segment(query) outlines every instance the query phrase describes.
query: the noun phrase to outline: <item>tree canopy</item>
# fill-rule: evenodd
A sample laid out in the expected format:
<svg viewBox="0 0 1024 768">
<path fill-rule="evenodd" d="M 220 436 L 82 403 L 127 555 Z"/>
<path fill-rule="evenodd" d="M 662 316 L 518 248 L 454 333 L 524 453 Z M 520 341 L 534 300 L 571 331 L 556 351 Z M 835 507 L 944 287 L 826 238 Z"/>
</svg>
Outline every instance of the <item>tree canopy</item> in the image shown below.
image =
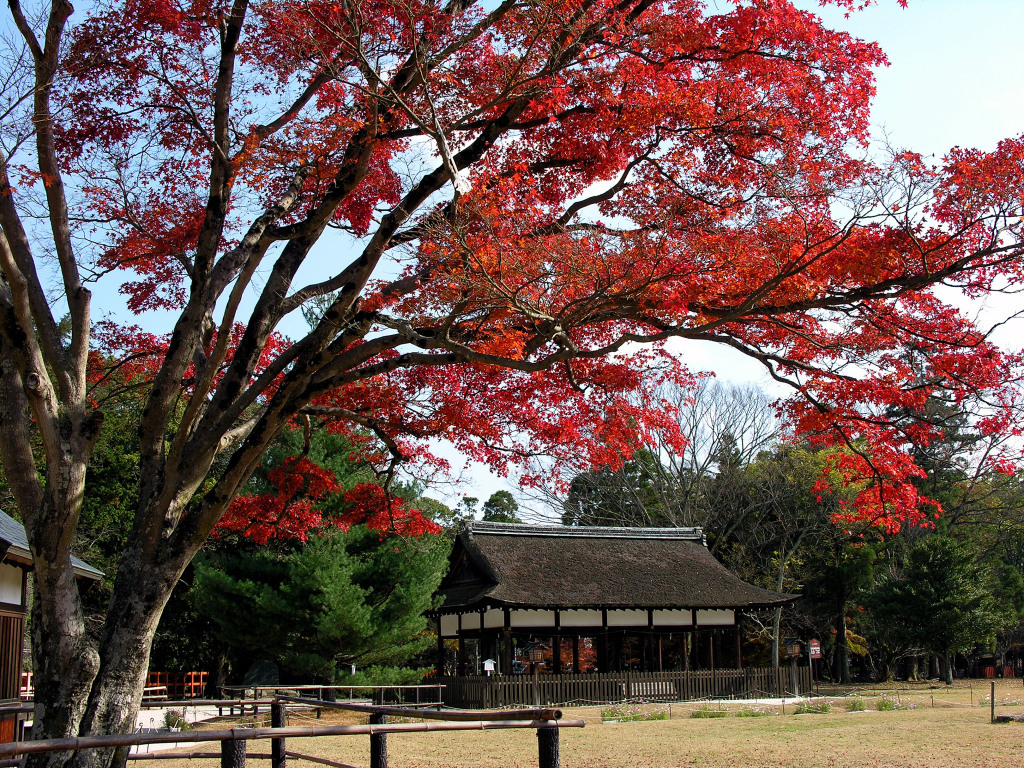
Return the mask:
<svg viewBox="0 0 1024 768">
<path fill-rule="evenodd" d="M 664 379 L 695 387 L 696 375 L 661 345 L 669 339 L 702 340 L 741 351 L 794 389 L 785 413 L 795 428 L 853 449 L 837 453 L 833 470 L 859 486 L 845 514 L 892 527 L 924 517 L 911 445 L 930 441 L 936 427 L 891 417 L 941 389 L 958 401 L 984 395 L 986 430 L 1007 430 L 1017 362 L 932 286 L 953 285 L 975 298 L 1020 282 L 1024 141 L 1007 138 L 991 153 L 957 148 L 934 164 L 909 151 L 874 157 L 866 149 L 873 69 L 885 61 L 879 48 L 829 28 L 784 0 L 743 0 L 720 7 L 695 0 L 377 1 L 103 0 L 76 17 L 68 0 L 52 0 L 35 16 L 11 0 L 16 45 L 2 61 L 4 121 L 0 130 L 0 459 L 37 559 L 33 624 L 37 705 L 33 734 L 54 737 L 128 729 L 141 696 L 152 633 L 175 583 L 223 515 L 236 525 L 303 522 L 308 508 L 282 489 L 257 504 L 235 500 L 278 433 L 299 420 L 323 420 L 358 443 L 385 480 L 404 462 L 444 467 L 428 449 L 438 437 L 505 473 L 538 454 L 617 465 L 672 417 L 648 386 Z M 139 427 L 139 477 L 132 522 L 98 642 L 86 633 L 69 558 L 91 452 L 105 427 L 93 392 L 114 377 L 128 387 L 146 382 Z M 353 489 L 352 516 L 385 531 L 423 524 L 413 509 L 397 505 L 386 484 Z M 150 328 L 95 316 L 91 283 L 116 283 Z M 291 337 L 290 318 L 302 315 L 314 326 Z M 315 478 L 317 469 L 304 463 L 290 478 Z"/>
</svg>

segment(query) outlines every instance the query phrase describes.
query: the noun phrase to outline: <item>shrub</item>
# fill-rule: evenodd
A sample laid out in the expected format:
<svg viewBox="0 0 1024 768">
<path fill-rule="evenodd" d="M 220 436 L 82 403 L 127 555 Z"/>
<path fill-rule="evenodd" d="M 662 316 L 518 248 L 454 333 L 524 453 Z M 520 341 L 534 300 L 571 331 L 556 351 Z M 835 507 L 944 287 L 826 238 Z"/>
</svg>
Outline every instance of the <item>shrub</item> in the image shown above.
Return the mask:
<svg viewBox="0 0 1024 768">
<path fill-rule="evenodd" d="M 691 717 L 696 718 L 717 718 L 728 717 L 730 713 L 729 711 L 720 707 L 716 708 L 709 704 L 704 704 L 691 712 Z"/>
<path fill-rule="evenodd" d="M 918 705 L 914 702 L 906 701 L 902 701 L 889 695 L 883 694 L 879 699 L 877 706 L 877 711 L 898 711 L 916 709 Z"/>
<path fill-rule="evenodd" d="M 189 730 L 191 727 L 185 717 L 183 710 L 169 709 L 164 712 L 164 724 L 166 728 L 170 729 Z"/>
<path fill-rule="evenodd" d="M 356 686 L 361 685 L 377 686 L 390 685 L 400 686 L 405 685 L 417 685 L 423 683 L 426 675 L 427 669 L 375 665 L 359 670 L 355 675 L 343 674 L 337 677 L 335 684 L 343 686 L 348 685 Z"/>
<path fill-rule="evenodd" d="M 602 708 L 602 720 L 607 721 L 630 722 L 653 720 L 668 720 L 668 711 L 664 708 L 647 706 L 642 702 L 622 702 Z"/>
<path fill-rule="evenodd" d="M 818 700 L 816 701 L 808 700 L 797 702 L 796 707 L 795 714 L 827 714 L 831 712 L 832 708 L 832 702 L 827 700 Z"/>
<path fill-rule="evenodd" d="M 1020 700 L 1012 696 L 1007 696 L 1000 698 L 995 699 L 995 706 L 1018 706 L 1022 703 Z M 980 706 L 990 706 L 991 702 L 991 695 L 985 695 L 980 700 Z"/>
<path fill-rule="evenodd" d="M 846 705 L 847 712 L 862 712 L 867 710 L 867 705 L 863 698 L 856 696 L 847 700 Z"/>
<path fill-rule="evenodd" d="M 776 714 L 775 710 L 769 707 L 745 706 L 736 712 L 736 717 L 757 717 L 770 716 Z"/>
</svg>

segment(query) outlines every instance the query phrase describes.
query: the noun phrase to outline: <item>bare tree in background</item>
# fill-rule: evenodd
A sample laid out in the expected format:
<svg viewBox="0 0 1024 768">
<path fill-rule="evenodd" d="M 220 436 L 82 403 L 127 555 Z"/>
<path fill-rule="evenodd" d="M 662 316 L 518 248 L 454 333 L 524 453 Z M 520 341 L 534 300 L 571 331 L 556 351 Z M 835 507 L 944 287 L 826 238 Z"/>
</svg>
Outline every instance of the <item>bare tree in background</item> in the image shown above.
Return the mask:
<svg viewBox="0 0 1024 768">
<path fill-rule="evenodd" d="M 759 452 L 770 449 L 782 436 L 771 397 L 755 385 L 735 386 L 706 378 L 695 390 L 688 391 L 676 386 L 665 386 L 658 395 L 676 409 L 678 430 L 685 442 L 679 451 L 677 436 L 659 433 L 653 446 L 637 453 L 617 469 L 588 470 L 584 467 L 563 469 L 560 476 L 572 478 L 563 488 L 554 483 L 524 492 L 534 504 L 533 517 L 556 518 L 567 524 L 673 527 L 701 526 L 716 535 L 736 528 L 750 509 L 737 509 L 736 498 L 727 503 L 721 496 L 735 493 L 734 485 L 722 484 L 712 488 L 712 480 L 731 467 L 749 464 Z M 553 475 L 538 469 L 537 476 Z"/>
</svg>

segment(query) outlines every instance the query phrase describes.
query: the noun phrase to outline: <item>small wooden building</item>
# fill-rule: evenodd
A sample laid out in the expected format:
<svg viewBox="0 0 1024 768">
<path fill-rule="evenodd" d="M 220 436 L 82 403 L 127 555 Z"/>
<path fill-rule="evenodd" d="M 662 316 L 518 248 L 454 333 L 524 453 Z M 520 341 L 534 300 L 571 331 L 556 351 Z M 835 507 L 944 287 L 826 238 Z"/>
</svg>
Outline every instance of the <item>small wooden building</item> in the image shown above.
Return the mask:
<svg viewBox="0 0 1024 768">
<path fill-rule="evenodd" d="M 472 522 L 461 531 L 453 547 L 449 571 L 438 589 L 444 600 L 437 610 L 439 674 L 453 689 L 460 688 L 457 678 L 480 676 L 616 676 L 743 669 L 740 625 L 743 611 L 785 605 L 797 596 L 772 592 L 743 582 L 717 561 L 707 549 L 701 528 L 632 528 L 541 526 Z M 677 697 L 688 684 L 681 680 L 671 688 Z"/>
<path fill-rule="evenodd" d="M 19 704 L 22 672 L 25 618 L 28 610 L 27 592 L 28 576 L 32 569 L 32 558 L 24 526 L 0 510 L 0 742 L 14 741 L 17 731 L 17 715 L 3 713 L 3 707 Z M 96 580 L 102 578 L 103 573 L 74 556 L 72 562 L 76 576 L 81 579 Z"/>
</svg>

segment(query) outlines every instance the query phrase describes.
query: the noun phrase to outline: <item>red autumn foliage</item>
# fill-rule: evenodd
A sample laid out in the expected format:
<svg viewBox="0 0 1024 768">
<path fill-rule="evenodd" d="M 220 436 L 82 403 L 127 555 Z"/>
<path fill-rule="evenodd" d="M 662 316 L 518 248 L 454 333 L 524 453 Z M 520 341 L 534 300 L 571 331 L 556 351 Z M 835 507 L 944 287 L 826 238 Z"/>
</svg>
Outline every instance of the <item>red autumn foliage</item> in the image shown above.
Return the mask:
<svg viewBox="0 0 1024 768">
<path fill-rule="evenodd" d="M 261 545 L 273 540 L 307 540 L 310 532 L 329 524 L 346 529 L 354 525 L 364 524 L 384 536 L 394 534 L 413 537 L 441 532 L 440 527 L 423 516 L 419 510 L 406 508 L 403 500 L 390 494 L 380 485 L 373 483 L 360 483 L 343 495 L 346 512 L 337 518 L 326 518 L 317 505 L 328 495 L 342 493 L 334 473 L 303 457 L 288 457 L 266 476 L 277 490 L 276 494 L 237 497 L 219 521 L 214 531 L 238 533 Z"/>
<path fill-rule="evenodd" d="M 239 533 L 259 544 L 264 544 L 273 539 L 296 539 L 306 542 L 310 530 L 320 527 L 324 522 L 323 514 L 314 506 L 329 493 L 337 493 L 341 490 L 333 473 L 302 457 L 289 457 L 268 473 L 268 480 L 277 488 L 277 493 L 254 496 L 240 496 L 233 501 L 218 523 L 215 530 Z"/>
<path fill-rule="evenodd" d="M 365 445 L 372 460 L 431 460 L 427 441 L 440 437 L 504 474 L 538 452 L 580 465 L 615 464 L 672 420 L 649 393 L 659 377 L 692 382 L 691 373 L 662 348 L 611 356 L 627 339 L 698 338 L 736 346 L 797 387 L 800 395 L 784 407 L 796 427 L 824 442 L 862 446 L 837 460 L 835 478 L 875 480 L 847 513 L 891 527 L 921 519 L 933 502 L 917 497 L 906 445 L 938 437 L 926 423 L 907 430 L 879 417 L 886 408 L 911 406 L 939 388 L 1011 402 L 1000 390 L 1017 364 L 927 288 L 942 272 L 956 273 L 969 294 L 984 295 L 996 280 L 1020 277 L 1021 260 L 996 257 L 1013 225 L 993 237 L 993 217 L 1004 216 L 1021 181 L 1021 142 L 1007 140 L 993 153 L 955 149 L 940 168 L 904 152 L 885 165 L 854 157 L 850 143 L 866 142 L 872 67 L 885 61 L 876 46 L 824 29 L 815 17 L 781 1 L 746 3 L 713 15 L 691 0 L 632 8 L 604 2 L 563 2 L 553 17 L 532 6 L 510 5 L 495 18 L 473 9 L 453 15 L 427 2 L 372 2 L 358 20 L 337 3 L 253 3 L 237 50 L 246 85 L 235 95 L 239 122 L 229 148 L 232 200 L 216 245 L 228 261 L 245 246 L 245 229 L 260 210 L 299 195 L 274 214 L 282 237 L 323 210 L 337 226 L 356 235 L 383 231 L 373 216 L 417 195 L 395 170 L 417 154 L 416 136 L 463 158 L 462 196 L 416 220 L 401 276 L 368 280 L 356 314 L 368 325 L 338 349 L 331 385 L 311 387 L 301 400 L 343 429 L 366 428 L 381 442 Z M 85 203 L 106 223 L 99 266 L 134 273 L 122 286 L 133 309 L 181 306 L 190 277 L 187 253 L 202 239 L 209 206 L 201 180 L 211 162 L 210 121 L 191 106 L 217 101 L 208 48 L 221 11 L 208 0 L 180 4 L 134 0 L 99 9 L 75 34 L 69 65 L 75 85 L 65 94 L 74 119 L 60 125 L 65 170 L 86 176 Z M 268 332 L 273 312 L 257 312 L 256 330 L 235 321 L 217 373 L 195 396 L 216 392 L 240 345 L 265 351 L 244 364 L 245 386 L 261 389 L 246 402 L 269 399 L 300 347 Z M 359 56 L 400 59 L 417 38 L 449 58 L 432 70 L 430 86 L 376 102 L 357 74 Z M 129 141 L 153 142 L 152 158 L 113 184 L 88 169 Z M 163 340 L 127 328 L 121 357 L 133 372 L 156 374 Z M 523 47 L 555 49 L 578 44 L 586 66 L 550 67 L 550 60 L 522 58 Z M 465 158 L 480 130 L 508 119 L 517 137 Z M 362 153 L 363 170 L 344 197 L 333 199 L 353 146 Z M 124 104 L 161 104 L 158 122 L 145 122 Z M 901 362 L 906 342 L 927 359 L 925 372 Z M 857 208 L 846 223 L 835 216 L 835 200 L 844 196 Z M 286 82 L 307 89 L 291 103 L 277 95 Z M 865 183 L 874 191 L 869 202 L 844 192 Z M 187 394 L 197 373 L 191 363 L 181 378 Z M 218 333 L 207 331 L 201 348 L 210 355 Z M 1009 405 L 990 424 L 1005 427 Z M 276 362 L 276 379 L 259 376 Z M 895 187 L 931 190 L 895 195 Z M 108 330 L 106 359 L 116 358 Z M 888 204 L 898 216 L 877 215 Z"/>
</svg>

